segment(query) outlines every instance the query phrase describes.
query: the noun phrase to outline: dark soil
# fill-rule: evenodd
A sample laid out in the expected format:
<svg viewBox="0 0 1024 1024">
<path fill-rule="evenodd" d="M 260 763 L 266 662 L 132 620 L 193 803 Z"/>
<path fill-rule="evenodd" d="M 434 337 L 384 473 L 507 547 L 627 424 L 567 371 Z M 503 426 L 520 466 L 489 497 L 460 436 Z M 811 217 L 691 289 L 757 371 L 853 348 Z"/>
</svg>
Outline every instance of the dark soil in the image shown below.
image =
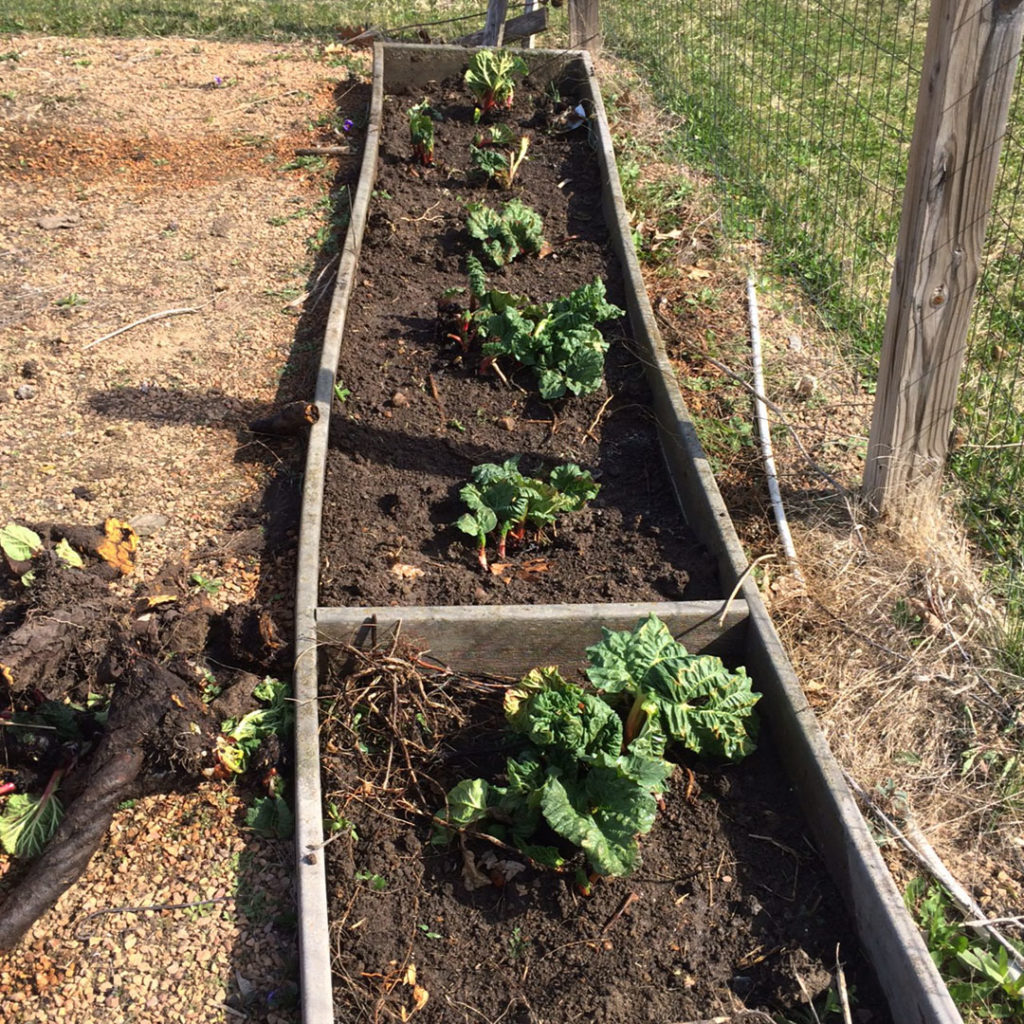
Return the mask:
<svg viewBox="0 0 1024 1024">
<path fill-rule="evenodd" d="M 234 605 L 217 614 L 206 598 L 187 587 L 185 566 L 168 564 L 159 577 L 127 598 L 109 587 L 112 580 L 132 567 L 132 530 L 123 527 L 121 550 L 98 547 L 105 528 L 33 524 L 45 547 L 29 562 L 13 564 L 19 574 L 30 569 L 36 575 L 30 587 L 0 579 L 4 593 L 21 588 L 20 600 L 7 603 L 0 629 L 0 724 L 14 724 L 0 736 L 0 780 L 18 793 L 41 793 L 56 785 L 65 814 L 38 856 L 21 853 L 25 863 L 0 877 L 0 951 L 13 950 L 30 928 L 82 874 L 104 838 L 119 804 L 153 789 L 190 788 L 218 771 L 215 752 L 223 720 L 259 707 L 246 668 L 281 668 L 286 650 L 270 617 L 255 605 Z M 209 705 L 201 699 L 199 679 L 208 659 L 219 666 L 239 666 L 221 676 L 223 693 Z M 250 768 L 276 769 L 281 752 L 275 737 L 258 751 Z M 69 569 L 55 553 L 55 543 L 72 541 L 85 566 Z M 53 725 L 54 705 L 64 708 L 65 717 L 59 729 Z M 95 715 L 87 706 L 99 698 L 107 714 Z M 120 557 L 121 571 L 111 563 Z"/>
<path fill-rule="evenodd" d="M 523 603 L 699 599 L 721 595 L 713 562 L 683 522 L 662 462 L 642 366 L 632 350 L 626 319 L 603 325 L 612 346 L 606 358 L 606 385 L 593 395 L 544 403 L 537 398 L 531 371 L 505 364 L 508 386 L 496 374 L 480 375 L 478 354 L 463 355 L 438 326 L 437 300 L 447 288 L 466 285 L 465 255 L 473 249 L 464 227 L 466 203 L 483 200 L 496 207 L 514 195 L 541 213 L 552 253 L 542 259 L 527 257 L 488 274 L 494 286 L 548 302 L 596 278 L 605 279 L 611 301 L 623 307 L 621 272 L 610 252 L 600 201 L 601 182 L 585 126 L 564 134 L 554 131 L 562 106 L 550 96 L 520 88 L 509 122 L 532 136 L 529 156 L 509 192 L 487 184 L 470 170 L 471 108 L 457 81 L 428 94 L 444 118 L 437 126 L 436 166 L 413 167 L 405 111 L 418 97 L 387 97 L 379 171 L 337 378 L 351 394 L 333 417 L 325 499 L 320 603 L 325 605 Z M 510 568 L 490 577 L 477 568 L 471 539 L 450 525 L 465 511 L 457 494 L 476 463 L 501 461 L 521 452 L 524 472 L 545 476 L 553 466 L 571 460 L 591 471 L 602 487 L 590 506 L 560 521 L 555 537 L 510 549 Z M 516 566 L 542 557 L 543 572 L 522 572 Z M 399 575 L 410 564 L 424 573 Z"/>
<path fill-rule="evenodd" d="M 683 766 L 675 772 L 654 830 L 641 840 L 642 864 L 630 878 L 599 880 L 588 898 L 577 893 L 573 872 L 561 874 L 528 866 L 505 885 L 468 891 L 463 879 L 463 852 L 430 845 L 430 817 L 459 778 L 496 776 L 504 764 L 500 689 L 454 677 L 423 677 L 413 670 L 410 657 L 331 656 L 322 691 L 326 820 L 335 824 L 326 849 L 337 1020 L 352 1021 L 395 1019 L 415 1001 L 408 968 L 430 999 L 415 1018 L 423 1023 L 503 1020 L 513 1024 L 591 1020 L 599 1022 L 699 1020 L 725 1013 L 733 1021 L 744 1008 L 787 1012 L 828 988 L 840 949 L 859 1024 L 888 1020 L 837 895 L 805 832 L 800 810 L 766 736 L 756 753 L 737 766 L 692 765 L 696 787 Z M 477 861 L 491 846 L 472 838 L 465 851 Z M 495 850 L 498 857 L 523 862 L 515 851 Z"/>
</svg>

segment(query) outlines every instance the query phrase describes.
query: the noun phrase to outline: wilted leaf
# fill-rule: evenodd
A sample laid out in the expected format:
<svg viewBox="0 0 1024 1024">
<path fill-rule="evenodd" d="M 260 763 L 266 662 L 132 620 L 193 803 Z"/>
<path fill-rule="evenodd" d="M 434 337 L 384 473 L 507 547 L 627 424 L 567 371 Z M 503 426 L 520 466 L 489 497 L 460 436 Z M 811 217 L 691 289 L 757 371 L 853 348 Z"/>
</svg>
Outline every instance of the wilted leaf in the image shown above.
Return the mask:
<svg viewBox="0 0 1024 1024">
<path fill-rule="evenodd" d="M 478 867 L 474 854 L 463 846 L 462 852 L 463 860 L 462 877 L 466 890 L 471 892 L 480 889 L 490 887 L 492 883 L 490 876 Z"/>
<path fill-rule="evenodd" d="M 529 560 L 517 567 L 517 575 L 524 577 L 529 577 L 530 575 L 543 573 L 548 571 L 550 566 L 547 560 L 542 558 L 535 558 Z"/>
<path fill-rule="evenodd" d="M 23 562 L 28 561 L 42 550 L 43 545 L 40 536 L 30 529 L 15 523 L 9 523 L 0 530 L 0 548 L 9 559 L 16 562 Z"/>
<path fill-rule="evenodd" d="M 125 576 L 134 570 L 138 539 L 136 533 L 130 525 L 111 517 L 104 522 L 104 540 L 97 545 L 97 554 Z"/>
<path fill-rule="evenodd" d="M 397 576 L 404 579 L 416 579 L 425 575 L 425 571 L 417 566 L 396 562 L 391 567 L 391 572 Z"/>
<path fill-rule="evenodd" d="M 420 985 L 413 985 L 413 1013 L 422 1009 L 428 1001 L 429 997 L 428 991 Z"/>
<path fill-rule="evenodd" d="M 62 538 L 54 548 L 55 553 L 68 567 L 83 568 L 85 563 L 80 554 L 71 546 L 67 540 Z"/>
<path fill-rule="evenodd" d="M 687 275 L 691 280 L 703 280 L 712 277 L 712 272 L 703 268 L 694 266 L 688 270 Z"/>
</svg>

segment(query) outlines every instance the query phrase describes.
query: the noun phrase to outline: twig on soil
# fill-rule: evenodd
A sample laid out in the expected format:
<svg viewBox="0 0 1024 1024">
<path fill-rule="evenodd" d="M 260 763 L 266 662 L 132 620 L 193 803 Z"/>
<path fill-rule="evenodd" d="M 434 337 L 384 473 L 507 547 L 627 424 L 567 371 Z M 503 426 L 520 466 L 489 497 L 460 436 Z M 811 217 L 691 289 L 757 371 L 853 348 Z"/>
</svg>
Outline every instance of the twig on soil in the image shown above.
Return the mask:
<svg viewBox="0 0 1024 1024">
<path fill-rule="evenodd" d="M 804 997 L 808 1008 L 816 1024 L 822 1024 L 821 1020 L 814 1005 L 813 998 L 800 974 L 794 970 L 794 975 Z"/>
<path fill-rule="evenodd" d="M 294 152 L 296 156 L 341 156 L 351 154 L 352 150 L 350 146 L 344 145 L 335 145 L 331 146 L 317 146 L 297 148 Z"/>
<path fill-rule="evenodd" d="M 91 932 L 83 933 L 81 929 L 85 923 L 94 918 L 102 915 L 122 913 L 137 913 L 184 909 L 232 901 L 236 899 L 235 895 L 226 896 L 179 903 L 163 903 L 144 905 L 128 905 L 109 908 L 102 908 L 92 912 L 80 919 L 75 930 L 75 939 L 85 939 L 91 936 Z"/>
<path fill-rule="evenodd" d="M 306 90 L 298 89 L 292 89 L 282 93 L 252 100 L 240 105 L 220 112 L 216 117 L 218 121 L 227 115 L 237 112 L 245 110 L 294 95 L 302 94 Z"/>
<path fill-rule="evenodd" d="M 198 313 L 208 303 L 204 303 L 201 307 L 181 307 L 161 311 L 151 314 L 113 331 L 82 346 L 83 351 L 143 324 L 160 319 L 181 315 Z"/>
<path fill-rule="evenodd" d="M 583 435 L 584 438 L 588 437 L 597 444 L 597 438 L 593 436 L 593 431 L 599 423 L 606 409 L 615 396 L 610 394 L 599 409 L 593 421 Z"/>
<path fill-rule="evenodd" d="M 214 1000 L 210 1000 L 207 1005 L 220 1011 L 225 1012 L 233 1016 L 244 1020 L 248 1019 L 246 1014 L 239 1011 L 226 1003 Z"/>
<path fill-rule="evenodd" d="M 440 395 L 436 381 L 433 374 L 428 374 L 428 381 L 431 394 L 438 408 L 440 422 L 440 426 L 444 428 L 447 422 L 447 417 L 444 405 Z"/>
<path fill-rule="evenodd" d="M 611 928 L 622 916 L 630 906 L 640 898 L 638 893 L 631 891 L 624 898 L 618 907 L 607 920 L 601 930 L 600 935 L 604 936 Z"/>
<path fill-rule="evenodd" d="M 435 221 L 442 220 L 443 216 L 433 217 L 434 218 L 428 216 L 432 210 L 440 205 L 440 199 L 425 210 L 423 214 L 417 217 L 401 217 L 402 220 L 408 222 L 413 223 L 421 221 Z"/>
<path fill-rule="evenodd" d="M 844 1024 L 852 1024 L 852 1017 L 845 973 L 839 958 L 839 946 L 837 943 L 836 950 L 836 982 L 844 1020 Z"/>
<path fill-rule="evenodd" d="M 719 1016 L 697 1020 L 669 1022 L 671 1024 L 774 1024 L 773 1018 L 759 1010 L 743 1010 L 739 1016 Z"/>
</svg>

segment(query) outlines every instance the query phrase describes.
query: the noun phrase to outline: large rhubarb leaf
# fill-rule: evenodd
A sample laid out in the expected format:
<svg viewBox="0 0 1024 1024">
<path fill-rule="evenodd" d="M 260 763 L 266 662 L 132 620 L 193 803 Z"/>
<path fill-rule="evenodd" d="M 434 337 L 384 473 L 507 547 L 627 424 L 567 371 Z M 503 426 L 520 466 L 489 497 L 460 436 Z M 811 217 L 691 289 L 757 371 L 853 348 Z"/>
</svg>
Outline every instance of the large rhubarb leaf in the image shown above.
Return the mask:
<svg viewBox="0 0 1024 1024">
<path fill-rule="evenodd" d="M 756 728 L 754 706 L 760 697 L 752 692 L 751 681 L 742 668 L 730 672 L 717 656 L 690 654 L 672 636 L 665 624 L 652 615 L 630 632 L 603 631 L 603 641 L 587 650 L 591 665 L 587 672 L 588 679 L 601 691 L 630 695 L 634 702 L 625 726 L 628 739 L 640 734 L 645 721 L 655 716 L 667 737 L 702 755 L 739 759 L 753 751 Z"/>
<path fill-rule="evenodd" d="M 607 765 L 614 764 L 622 749 L 622 723 L 615 711 L 603 700 L 573 684 L 566 682 L 557 672 L 549 670 L 545 675 L 543 688 L 537 689 L 518 705 L 509 717 L 509 723 L 513 730 L 523 735 L 547 757 L 562 760 L 564 756 L 579 763 Z"/>
<path fill-rule="evenodd" d="M 557 833 L 581 848 L 595 871 L 602 875 L 627 875 L 635 868 L 638 856 L 637 835 L 649 832 L 657 814 L 656 800 L 649 791 L 634 781 L 611 770 L 593 769 L 579 785 L 550 774 L 541 794 L 541 807 L 546 821 Z"/>
</svg>

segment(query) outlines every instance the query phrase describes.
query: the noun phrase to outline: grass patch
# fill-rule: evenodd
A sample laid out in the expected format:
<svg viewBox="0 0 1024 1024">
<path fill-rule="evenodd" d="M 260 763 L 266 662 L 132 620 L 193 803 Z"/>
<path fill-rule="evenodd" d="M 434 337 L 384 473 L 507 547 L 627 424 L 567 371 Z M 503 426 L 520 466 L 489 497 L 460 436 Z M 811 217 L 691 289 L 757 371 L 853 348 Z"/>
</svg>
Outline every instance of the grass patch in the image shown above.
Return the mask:
<svg viewBox="0 0 1024 1024">
<path fill-rule="evenodd" d="M 0 11 L 0 33 L 44 33 L 73 36 L 183 36 L 215 40 L 234 39 L 281 41 L 334 38 L 340 26 L 378 25 L 394 29 L 409 24 L 464 17 L 473 19 L 451 26 L 447 39 L 482 27 L 484 5 L 463 1 L 422 4 L 407 0 L 394 0 L 366 5 L 318 0 L 150 0 L 143 5 L 134 0 L 23 0 Z M 437 37 L 442 36 L 449 26 L 437 26 Z"/>
</svg>

